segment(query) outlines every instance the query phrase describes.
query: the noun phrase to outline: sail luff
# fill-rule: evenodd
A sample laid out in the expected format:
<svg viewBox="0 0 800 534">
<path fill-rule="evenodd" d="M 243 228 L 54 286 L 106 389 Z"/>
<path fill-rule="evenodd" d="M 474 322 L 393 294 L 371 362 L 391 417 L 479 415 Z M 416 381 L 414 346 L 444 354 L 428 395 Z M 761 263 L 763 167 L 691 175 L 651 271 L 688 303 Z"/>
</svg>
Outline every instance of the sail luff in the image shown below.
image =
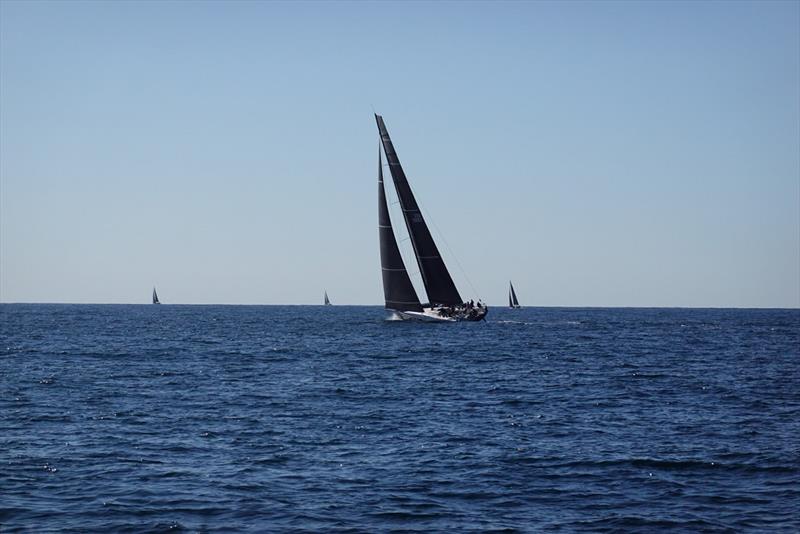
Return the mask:
<svg viewBox="0 0 800 534">
<path fill-rule="evenodd" d="M 463 302 L 434 241 L 409 185 L 382 117 L 376 114 L 376 120 L 380 134 L 382 144 L 401 206 L 405 223 L 409 234 L 428 298 L 431 304 L 459 305 Z"/>
<path fill-rule="evenodd" d="M 411 311 L 422 312 L 423 309 L 404 264 L 393 230 L 385 195 L 381 154 L 379 150 L 378 185 L 379 236 L 382 276 L 386 308 L 401 311 Z"/>
</svg>

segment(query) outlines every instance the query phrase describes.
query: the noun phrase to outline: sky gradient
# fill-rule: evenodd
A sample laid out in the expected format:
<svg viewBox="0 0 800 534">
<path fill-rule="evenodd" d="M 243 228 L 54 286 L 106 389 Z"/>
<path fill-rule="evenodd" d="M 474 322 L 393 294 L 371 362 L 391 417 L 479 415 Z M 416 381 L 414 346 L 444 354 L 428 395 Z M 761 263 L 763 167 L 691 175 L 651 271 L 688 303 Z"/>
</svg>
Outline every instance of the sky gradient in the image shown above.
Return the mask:
<svg viewBox="0 0 800 534">
<path fill-rule="evenodd" d="M 511 2 L 507 3 L 271 2 L 0 2 L 0 302 L 148 303 L 154 283 L 164 303 L 320 304 L 325 288 L 335 304 L 383 304 L 377 235 L 377 136 L 372 110 L 383 115 L 407 174 L 462 295 L 503 305 L 510 278 L 524 306 L 599 306 L 800 307 L 800 2 Z"/>
</svg>

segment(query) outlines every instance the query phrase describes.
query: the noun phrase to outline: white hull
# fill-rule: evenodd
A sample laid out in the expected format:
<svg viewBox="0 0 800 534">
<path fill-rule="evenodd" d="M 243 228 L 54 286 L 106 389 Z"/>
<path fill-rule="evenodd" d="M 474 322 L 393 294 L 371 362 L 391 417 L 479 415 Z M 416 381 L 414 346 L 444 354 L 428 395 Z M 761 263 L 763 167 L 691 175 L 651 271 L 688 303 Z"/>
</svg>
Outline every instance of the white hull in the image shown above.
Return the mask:
<svg viewBox="0 0 800 534">
<path fill-rule="evenodd" d="M 409 320 L 427 322 L 452 322 L 469 321 L 471 322 L 483 320 L 488 312 L 488 308 L 484 307 L 476 308 L 462 309 L 442 315 L 446 310 L 439 308 L 423 308 L 423 312 L 392 310 L 394 320 Z"/>
<path fill-rule="evenodd" d="M 393 310 L 402 320 L 412 320 L 426 322 L 456 322 L 455 318 L 444 317 L 440 316 L 438 312 L 430 308 L 424 308 L 423 312 L 401 311 Z"/>
</svg>

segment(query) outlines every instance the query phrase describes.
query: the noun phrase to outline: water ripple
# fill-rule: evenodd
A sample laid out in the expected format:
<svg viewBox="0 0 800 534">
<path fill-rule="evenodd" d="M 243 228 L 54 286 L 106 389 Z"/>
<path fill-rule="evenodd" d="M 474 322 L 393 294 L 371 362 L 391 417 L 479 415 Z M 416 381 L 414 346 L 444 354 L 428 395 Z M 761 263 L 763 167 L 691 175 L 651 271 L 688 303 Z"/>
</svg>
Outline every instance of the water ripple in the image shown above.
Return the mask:
<svg viewBox="0 0 800 534">
<path fill-rule="evenodd" d="M 695 531 L 712 532 L 798 532 L 800 488 L 800 312 L 793 310 L 716 310 L 554 309 L 492 310 L 491 320 L 481 324 L 423 325 L 386 321 L 382 310 L 371 307 L 142 306 L 0 305 L 0 531 L 65 531 L 164 532 L 281 531 L 376 532 L 384 531 L 599 532 Z"/>
</svg>

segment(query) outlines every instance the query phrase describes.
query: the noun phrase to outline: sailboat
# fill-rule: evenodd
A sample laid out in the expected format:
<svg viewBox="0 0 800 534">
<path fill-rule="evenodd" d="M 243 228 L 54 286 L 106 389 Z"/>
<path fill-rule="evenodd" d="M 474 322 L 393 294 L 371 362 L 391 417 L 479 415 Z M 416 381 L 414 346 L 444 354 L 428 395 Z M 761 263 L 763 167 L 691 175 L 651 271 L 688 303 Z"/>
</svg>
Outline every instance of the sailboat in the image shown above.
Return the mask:
<svg viewBox="0 0 800 534">
<path fill-rule="evenodd" d="M 386 309 L 391 310 L 400 318 L 435 322 L 478 321 L 484 318 L 488 312 L 488 306 L 463 301 L 450 275 L 434 241 L 407 180 L 382 117 L 375 114 L 383 151 L 386 156 L 405 222 L 429 302 L 424 304 L 419 300 L 401 256 L 389 214 L 384 186 L 382 157 L 379 147 L 378 185 L 379 236 L 382 274 Z"/>
<path fill-rule="evenodd" d="M 521 308 L 511 281 L 509 281 L 509 308 Z"/>
<path fill-rule="evenodd" d="M 324 305 L 329 306 L 331 305 L 331 303 L 329 299 L 326 290 L 324 293 Z"/>
<path fill-rule="evenodd" d="M 152 299 L 152 303 L 155 304 L 160 304 L 156 290 L 156 289 L 157 288 L 153 287 Z"/>
</svg>

